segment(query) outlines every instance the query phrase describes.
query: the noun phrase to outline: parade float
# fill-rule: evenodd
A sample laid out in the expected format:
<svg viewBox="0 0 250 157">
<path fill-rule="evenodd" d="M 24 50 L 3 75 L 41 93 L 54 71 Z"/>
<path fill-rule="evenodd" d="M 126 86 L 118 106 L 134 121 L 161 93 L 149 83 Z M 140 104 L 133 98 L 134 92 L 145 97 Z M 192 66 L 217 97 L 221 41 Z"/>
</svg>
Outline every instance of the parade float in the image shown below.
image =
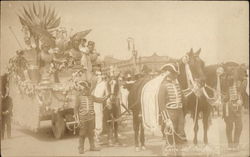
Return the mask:
<svg viewBox="0 0 250 157">
<path fill-rule="evenodd" d="M 51 120 L 51 125 L 54 136 L 58 139 L 63 137 L 66 129 L 74 131 L 77 126 L 73 115 L 74 109 L 74 97 L 76 93 L 76 89 L 79 88 L 78 83 L 79 80 L 91 80 L 93 68 L 101 68 L 101 64 L 98 59 L 99 54 L 95 52 L 94 46 L 94 42 L 90 43 L 90 48 L 85 45 L 86 41 L 85 37 L 90 33 L 90 29 L 79 32 L 72 35 L 64 28 L 60 26 L 61 18 L 56 15 L 55 9 L 33 4 L 32 6 L 24 7 L 18 15 L 24 36 L 24 40 L 26 47 L 16 51 L 16 56 L 10 59 L 8 68 L 9 78 L 9 84 L 10 96 L 12 96 L 14 105 L 13 110 L 13 121 L 23 127 L 36 132 L 39 130 L 40 122 L 46 120 Z"/>
</svg>

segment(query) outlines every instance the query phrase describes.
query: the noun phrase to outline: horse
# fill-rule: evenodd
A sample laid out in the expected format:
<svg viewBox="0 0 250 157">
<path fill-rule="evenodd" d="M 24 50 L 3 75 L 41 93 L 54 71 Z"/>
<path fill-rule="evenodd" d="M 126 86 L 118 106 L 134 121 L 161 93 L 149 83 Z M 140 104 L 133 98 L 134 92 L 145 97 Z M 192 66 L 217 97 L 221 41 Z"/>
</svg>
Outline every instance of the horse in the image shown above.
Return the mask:
<svg viewBox="0 0 250 157">
<path fill-rule="evenodd" d="M 192 88 L 195 89 L 186 99 L 186 102 L 183 108 L 184 112 L 184 116 L 185 116 L 189 113 L 191 113 L 191 115 L 194 121 L 194 135 L 193 142 L 196 146 L 198 142 L 197 138 L 197 135 L 199 127 L 198 124 L 199 114 L 202 113 L 203 130 L 204 132 L 203 138 L 203 142 L 208 145 L 208 140 L 207 133 L 209 125 L 209 118 L 211 111 L 212 106 L 210 105 L 209 100 L 213 95 L 214 97 L 214 91 L 213 91 L 205 86 L 206 82 L 205 65 L 204 61 L 199 57 L 201 50 L 200 48 L 197 52 L 195 52 L 191 49 L 189 53 L 188 52 L 186 57 L 187 57 L 189 61 L 189 65 L 190 69 L 189 71 L 186 67 L 186 64 L 182 62 L 179 62 L 179 69 L 180 71 L 178 79 L 180 83 L 181 88 L 184 89 Z"/>
<path fill-rule="evenodd" d="M 141 116 L 141 94 L 143 86 L 150 80 L 151 80 L 151 77 L 147 75 L 143 75 L 145 76 L 141 76 L 129 89 L 129 87 L 125 87 L 127 88 L 129 92 L 128 97 L 128 107 L 131 111 L 132 109 L 133 121 L 134 137 L 136 149 L 138 149 L 139 145 L 139 131 L 140 133 L 140 142 L 143 147 L 145 143 L 144 129 Z"/>
<path fill-rule="evenodd" d="M 147 84 L 153 79 L 149 76 L 145 76 L 136 81 L 135 83 L 129 91 L 128 100 L 128 105 L 131 110 L 132 110 L 133 114 L 133 123 L 135 135 L 135 143 L 137 147 L 138 143 L 139 128 L 141 128 L 141 143 L 144 144 L 144 135 L 143 131 L 144 131 L 143 125 L 144 121 L 139 119 L 141 119 L 142 118 L 138 115 L 141 115 L 142 99 L 142 91 L 146 84 Z M 187 83 L 185 86 L 185 84 L 187 80 L 186 78 L 185 65 L 182 59 L 176 60 L 170 61 L 177 65 L 180 75 L 178 78 L 179 82 L 183 83 L 182 84 L 182 89 L 184 89 L 187 87 Z M 193 52 L 186 53 L 188 54 L 186 55 L 191 57 L 187 63 L 188 65 L 191 64 L 190 68 L 196 76 L 200 76 L 204 77 L 202 72 L 204 72 L 200 64 L 198 68 L 196 62 L 194 62 L 194 56 Z M 160 97 L 154 99 L 158 99 L 160 100 L 165 98 L 158 96 Z M 162 131 L 163 133 L 164 128 L 163 126 Z M 145 115 L 143 116 L 147 116 L 149 115 Z M 160 92 L 159 95 L 161 95 Z"/>
<path fill-rule="evenodd" d="M 106 103 L 107 103 L 104 109 L 104 115 L 107 129 L 108 139 L 108 145 L 111 146 L 113 145 L 112 136 L 114 136 L 114 143 L 119 145 L 121 144 L 118 138 L 118 121 L 120 114 L 120 108 L 119 91 L 119 87 L 118 80 L 117 76 L 111 76 L 107 83 L 107 86 L 108 92 L 110 95 L 110 96 Z"/>
<path fill-rule="evenodd" d="M 221 97 L 225 96 L 226 90 L 227 92 L 228 82 L 228 78 L 231 76 L 229 75 L 234 76 L 234 79 L 239 81 L 241 84 L 240 90 L 243 97 L 243 105 L 244 103 L 245 107 L 248 107 L 248 95 L 246 91 L 247 85 L 247 75 L 246 68 L 239 64 L 235 62 L 228 61 L 223 63 L 211 65 L 205 67 L 205 73 L 207 77 L 206 78 L 206 83 L 210 88 L 211 89 L 218 90 L 216 91 L 217 97 L 217 101 L 218 99 L 222 99 Z M 219 107 L 216 105 L 219 105 L 223 102 L 215 102 L 215 107 Z"/>
</svg>

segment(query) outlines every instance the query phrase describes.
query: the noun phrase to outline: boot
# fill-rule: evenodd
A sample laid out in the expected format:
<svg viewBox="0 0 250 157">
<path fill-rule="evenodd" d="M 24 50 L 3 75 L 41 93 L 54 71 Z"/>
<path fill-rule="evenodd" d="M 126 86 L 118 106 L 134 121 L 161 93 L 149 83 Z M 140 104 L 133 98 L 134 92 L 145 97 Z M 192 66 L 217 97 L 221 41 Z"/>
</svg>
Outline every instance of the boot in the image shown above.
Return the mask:
<svg viewBox="0 0 250 157">
<path fill-rule="evenodd" d="M 85 140 L 85 136 L 80 136 L 79 141 L 79 149 L 78 147 L 79 151 L 79 154 L 84 154 L 84 146 Z"/>
<path fill-rule="evenodd" d="M 95 146 L 94 142 L 94 138 L 95 137 L 91 136 L 89 138 L 90 147 L 90 151 L 100 151 L 101 149 L 100 148 Z"/>
</svg>

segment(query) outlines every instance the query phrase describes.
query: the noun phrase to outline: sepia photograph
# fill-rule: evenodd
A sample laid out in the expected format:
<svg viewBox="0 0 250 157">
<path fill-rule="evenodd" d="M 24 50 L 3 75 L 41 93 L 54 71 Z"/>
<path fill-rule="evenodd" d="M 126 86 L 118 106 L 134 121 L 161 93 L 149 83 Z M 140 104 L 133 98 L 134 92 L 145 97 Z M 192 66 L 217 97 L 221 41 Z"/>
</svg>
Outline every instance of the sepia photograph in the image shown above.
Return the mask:
<svg viewBox="0 0 250 157">
<path fill-rule="evenodd" d="M 2 157 L 67 156 L 150 156 L 183 157 L 249 157 L 249 27 L 249 1 L 114 1 L 1 1 L 0 91 L 1 149 L 0 153 Z"/>
</svg>

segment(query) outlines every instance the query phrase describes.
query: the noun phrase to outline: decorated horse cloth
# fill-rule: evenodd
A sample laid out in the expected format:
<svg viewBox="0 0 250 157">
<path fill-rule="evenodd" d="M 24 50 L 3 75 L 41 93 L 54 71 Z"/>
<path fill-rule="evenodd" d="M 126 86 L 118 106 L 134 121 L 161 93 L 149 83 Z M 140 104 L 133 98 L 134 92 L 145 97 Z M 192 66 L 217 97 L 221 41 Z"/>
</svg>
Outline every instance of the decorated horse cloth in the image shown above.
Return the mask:
<svg viewBox="0 0 250 157">
<path fill-rule="evenodd" d="M 159 121 L 159 105 L 158 98 L 159 92 L 162 82 L 166 76 L 166 74 L 163 74 L 158 76 L 146 83 L 142 89 L 141 98 L 141 106 L 142 114 L 143 124 L 145 128 L 150 130 L 151 132 L 155 133 L 158 127 Z"/>
</svg>

